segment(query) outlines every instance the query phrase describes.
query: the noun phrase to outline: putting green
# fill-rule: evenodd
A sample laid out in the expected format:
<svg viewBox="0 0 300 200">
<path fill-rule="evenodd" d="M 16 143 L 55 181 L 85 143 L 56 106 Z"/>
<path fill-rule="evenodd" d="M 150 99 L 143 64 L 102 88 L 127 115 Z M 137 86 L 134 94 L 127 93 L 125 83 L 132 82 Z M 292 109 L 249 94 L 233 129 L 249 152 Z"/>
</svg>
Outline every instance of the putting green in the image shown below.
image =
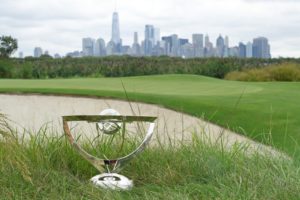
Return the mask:
<svg viewBox="0 0 300 200">
<path fill-rule="evenodd" d="M 0 80 L 0 92 L 22 92 L 81 95 L 111 97 L 125 99 L 126 97 L 123 84 L 130 99 L 150 103 L 159 104 L 172 109 L 185 112 L 205 119 L 229 128 L 235 131 L 248 136 L 258 141 L 265 143 L 270 144 L 287 152 L 291 155 L 295 153 L 300 158 L 300 151 L 298 147 L 298 142 L 300 142 L 300 83 L 285 83 L 281 82 L 259 83 L 252 83 L 228 81 L 193 75 L 164 75 L 160 76 L 131 77 L 127 78 L 97 78 L 75 79 L 28 80 Z"/>
</svg>

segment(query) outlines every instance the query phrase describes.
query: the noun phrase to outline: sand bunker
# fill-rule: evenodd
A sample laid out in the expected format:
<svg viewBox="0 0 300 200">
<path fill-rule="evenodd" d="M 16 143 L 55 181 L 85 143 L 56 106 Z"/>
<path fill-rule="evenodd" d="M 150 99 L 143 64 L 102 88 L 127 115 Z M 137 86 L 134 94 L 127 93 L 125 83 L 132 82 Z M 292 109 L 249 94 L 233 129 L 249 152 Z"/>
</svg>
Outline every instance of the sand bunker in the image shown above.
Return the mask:
<svg viewBox="0 0 300 200">
<path fill-rule="evenodd" d="M 101 99 L 77 97 L 47 96 L 35 95 L 12 95 L 0 94 L 0 112 L 6 114 L 8 118 L 15 122 L 15 126 L 22 127 L 31 130 L 38 130 L 47 123 L 50 123 L 51 127 L 62 132 L 62 120 L 61 116 L 68 115 L 97 115 L 101 111 L 107 108 L 113 108 L 117 110 L 123 115 L 137 115 L 156 116 L 158 117 L 154 140 L 159 139 L 163 141 L 181 142 L 187 142 L 191 141 L 193 133 L 195 133 L 202 138 L 211 142 L 221 142 L 225 144 L 225 146 L 230 147 L 237 143 L 243 143 L 249 145 L 251 149 L 259 149 L 259 151 L 268 152 L 272 154 L 277 153 L 274 149 L 253 141 L 243 136 L 232 132 L 214 124 L 207 122 L 195 117 L 180 113 L 154 105 L 152 105 L 141 103 L 131 103 L 124 101 L 117 100 Z"/>
</svg>

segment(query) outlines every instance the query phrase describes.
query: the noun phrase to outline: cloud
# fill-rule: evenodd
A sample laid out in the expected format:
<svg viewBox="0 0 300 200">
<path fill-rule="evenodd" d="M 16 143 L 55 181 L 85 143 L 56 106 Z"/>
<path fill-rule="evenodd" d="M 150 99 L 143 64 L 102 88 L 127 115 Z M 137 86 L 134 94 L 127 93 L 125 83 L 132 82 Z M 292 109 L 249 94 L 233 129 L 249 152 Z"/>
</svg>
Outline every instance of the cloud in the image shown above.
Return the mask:
<svg viewBox="0 0 300 200">
<path fill-rule="evenodd" d="M 244 0 L 245 2 L 256 3 L 299 3 L 299 0 Z"/>
<path fill-rule="evenodd" d="M 192 33 L 208 33 L 214 43 L 219 33 L 230 36 L 230 45 L 237 45 L 239 41 L 247 42 L 258 36 L 265 36 L 269 38 L 272 46 L 272 51 L 275 56 L 300 56 L 299 51 L 300 41 L 298 37 L 300 33 L 300 6 L 296 1 L 288 0 L 281 1 L 261 0 L 188 0 L 154 0 L 150 1 L 144 0 L 127 0 L 118 2 L 117 9 L 120 15 L 121 35 L 125 44 L 131 44 L 133 39 L 133 32 L 138 30 L 140 41 L 144 36 L 144 24 L 152 24 L 160 28 L 162 36 L 175 33 L 184 38 L 191 38 Z M 111 15 L 115 8 L 114 2 L 110 0 L 27 0 L 0 0 L 0 34 L 11 35 L 18 38 L 20 49 L 26 55 L 32 55 L 34 46 L 40 46 L 48 50 L 53 54 L 57 52 L 63 55 L 69 51 L 81 50 L 81 38 L 86 37 L 103 38 L 107 41 L 110 40 L 111 26 Z"/>
</svg>

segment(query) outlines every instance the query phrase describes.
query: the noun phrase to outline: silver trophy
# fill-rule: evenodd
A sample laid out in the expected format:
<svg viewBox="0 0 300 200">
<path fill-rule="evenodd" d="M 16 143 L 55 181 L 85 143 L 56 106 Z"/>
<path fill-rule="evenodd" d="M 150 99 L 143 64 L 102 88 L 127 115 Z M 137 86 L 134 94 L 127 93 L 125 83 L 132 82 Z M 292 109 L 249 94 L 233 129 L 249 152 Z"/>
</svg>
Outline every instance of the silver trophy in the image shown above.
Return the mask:
<svg viewBox="0 0 300 200">
<path fill-rule="evenodd" d="M 116 111 L 112 109 L 106 109 L 99 114 L 101 115 L 89 116 L 84 115 L 70 116 L 63 116 L 63 125 L 64 131 L 67 137 L 71 144 L 77 152 L 97 169 L 101 174 L 94 177 L 91 180 L 92 183 L 99 187 L 107 189 L 120 190 L 127 190 L 133 188 L 133 181 L 129 180 L 129 179 L 122 175 L 118 174 L 127 163 L 134 158 L 144 150 L 150 141 L 154 131 L 156 117 L 142 116 L 122 116 Z M 109 160 L 111 159 L 101 159 L 94 156 L 85 151 L 74 138 L 69 127 L 68 122 L 81 122 L 96 123 L 96 126 L 99 131 L 104 134 L 113 136 L 119 133 L 123 135 L 126 133 L 126 124 L 136 122 L 145 122 L 149 123 L 149 127 L 144 139 L 137 149 L 132 152 L 126 156 L 120 158 Z"/>
</svg>

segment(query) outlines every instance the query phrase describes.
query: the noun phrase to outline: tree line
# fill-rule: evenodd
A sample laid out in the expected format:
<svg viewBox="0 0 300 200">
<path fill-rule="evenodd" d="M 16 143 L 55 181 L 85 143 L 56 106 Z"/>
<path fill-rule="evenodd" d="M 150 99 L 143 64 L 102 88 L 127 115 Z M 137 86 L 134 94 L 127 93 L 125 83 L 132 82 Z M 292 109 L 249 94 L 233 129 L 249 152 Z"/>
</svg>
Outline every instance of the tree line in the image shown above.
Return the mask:
<svg viewBox="0 0 300 200">
<path fill-rule="evenodd" d="M 0 78 L 15 78 L 36 79 L 59 78 L 84 77 L 113 77 L 136 76 L 148 75 L 171 74 L 190 74 L 203 75 L 218 78 L 224 78 L 227 73 L 234 71 L 240 71 L 253 68 L 262 68 L 274 64 L 279 64 L 289 62 L 293 62 L 300 63 L 300 59 L 281 58 L 277 59 L 252 59 L 224 58 L 200 58 L 188 59 L 165 57 L 141 57 L 117 56 L 98 58 L 93 57 L 81 58 L 72 58 L 68 57 L 59 59 L 54 59 L 48 56 L 43 56 L 40 58 L 27 57 L 23 59 L 11 58 L 0 58 Z"/>
</svg>

